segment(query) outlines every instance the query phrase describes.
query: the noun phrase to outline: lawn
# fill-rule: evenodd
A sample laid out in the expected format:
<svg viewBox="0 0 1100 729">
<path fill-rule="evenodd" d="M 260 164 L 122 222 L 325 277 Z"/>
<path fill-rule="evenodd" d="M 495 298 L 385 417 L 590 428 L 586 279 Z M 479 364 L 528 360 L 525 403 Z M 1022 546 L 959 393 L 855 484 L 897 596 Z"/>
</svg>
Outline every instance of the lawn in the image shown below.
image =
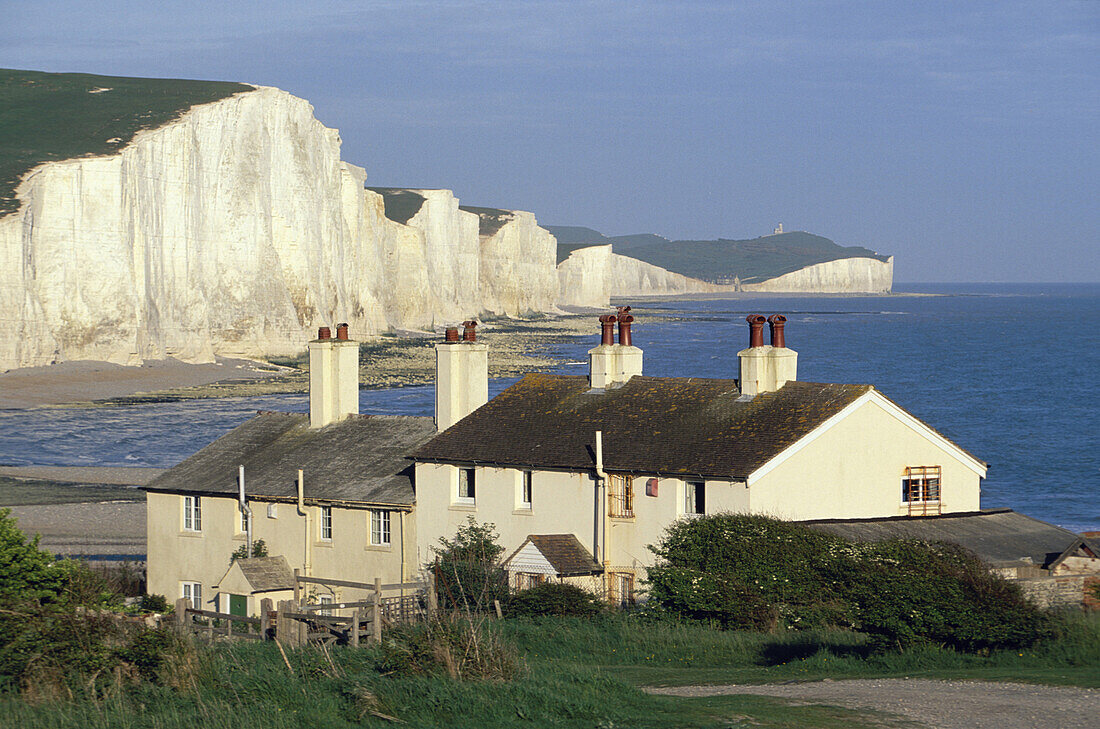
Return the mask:
<svg viewBox="0 0 1100 729">
<path fill-rule="evenodd" d="M 1061 637 L 1033 650 L 970 656 L 933 648 L 872 655 L 860 636 L 840 630 L 779 635 L 710 629 L 703 626 L 614 615 L 590 621 L 575 619 L 508 620 L 493 624 L 505 640 L 517 646 L 527 668 L 511 681 L 457 681 L 441 676 L 388 675 L 379 671 L 379 651 L 334 648 L 331 661 L 317 649 L 288 651 L 286 663 L 273 643 L 223 646 L 199 651 L 201 684 L 191 693 L 148 684 L 116 692 L 98 701 L 46 701 L 34 706 L 12 696 L 0 700 L 0 725 L 15 727 L 301 727 L 394 726 L 393 717 L 408 726 L 452 728 L 541 727 L 889 727 L 882 716 L 824 706 L 797 706 L 762 697 L 742 696 L 686 698 L 644 695 L 638 685 L 777 681 L 899 676 L 954 677 L 1100 686 L 1100 615 L 1070 619 Z"/>
</svg>

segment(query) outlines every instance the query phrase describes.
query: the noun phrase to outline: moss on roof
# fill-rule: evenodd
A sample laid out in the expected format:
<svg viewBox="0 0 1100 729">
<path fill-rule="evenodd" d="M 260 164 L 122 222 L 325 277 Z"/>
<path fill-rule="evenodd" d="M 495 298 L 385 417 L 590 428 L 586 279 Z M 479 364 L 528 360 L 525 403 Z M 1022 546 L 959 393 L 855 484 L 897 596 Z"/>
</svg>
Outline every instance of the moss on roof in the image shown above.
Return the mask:
<svg viewBox="0 0 1100 729">
<path fill-rule="evenodd" d="M 116 77 L 74 73 L 53 73 L 0 69 L 0 217 L 15 212 L 20 207 L 14 193 L 22 175 L 43 162 L 115 153 L 127 145 L 138 131 L 162 126 L 178 117 L 195 105 L 213 102 L 255 88 L 250 85 L 230 82 Z"/>
</svg>

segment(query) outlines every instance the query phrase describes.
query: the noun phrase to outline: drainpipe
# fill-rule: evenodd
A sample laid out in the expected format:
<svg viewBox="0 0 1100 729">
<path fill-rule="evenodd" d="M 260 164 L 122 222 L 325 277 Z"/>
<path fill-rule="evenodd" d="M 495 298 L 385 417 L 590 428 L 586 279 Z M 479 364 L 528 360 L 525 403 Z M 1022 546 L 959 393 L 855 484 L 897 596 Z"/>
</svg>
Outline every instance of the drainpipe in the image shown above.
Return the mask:
<svg viewBox="0 0 1100 729">
<path fill-rule="evenodd" d="M 305 521 L 304 542 L 304 559 L 303 570 L 306 575 L 311 575 L 311 521 L 309 512 L 305 510 L 304 501 L 304 477 L 302 469 L 298 469 L 297 494 L 297 509 L 299 514 L 304 517 Z"/>
<path fill-rule="evenodd" d="M 401 555 L 400 576 L 401 587 L 400 592 L 401 597 L 405 597 L 405 590 L 404 585 L 406 581 L 406 557 L 405 553 L 406 549 L 405 538 L 405 511 L 399 511 L 399 522 L 401 535 L 400 550 Z"/>
<path fill-rule="evenodd" d="M 610 585 L 609 578 L 609 543 L 610 531 L 609 508 L 608 475 L 603 468 L 602 431 L 597 430 L 595 436 L 596 474 L 602 487 L 601 509 L 602 531 L 602 558 L 604 573 L 605 595 L 609 594 Z"/>
<path fill-rule="evenodd" d="M 241 510 L 246 515 L 246 530 L 247 558 L 253 557 L 253 526 L 252 511 L 246 500 L 245 493 L 245 489 L 244 466 L 240 464 L 238 477 L 239 489 L 239 502 Z"/>
</svg>

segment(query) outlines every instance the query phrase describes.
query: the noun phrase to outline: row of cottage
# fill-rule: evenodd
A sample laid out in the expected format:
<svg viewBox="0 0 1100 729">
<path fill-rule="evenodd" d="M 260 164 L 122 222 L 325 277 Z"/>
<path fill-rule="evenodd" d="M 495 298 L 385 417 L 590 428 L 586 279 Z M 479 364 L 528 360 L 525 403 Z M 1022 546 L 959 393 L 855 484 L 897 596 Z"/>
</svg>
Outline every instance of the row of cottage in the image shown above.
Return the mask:
<svg viewBox="0 0 1100 729">
<path fill-rule="evenodd" d="M 359 348 L 344 324 L 309 343 L 309 414 L 262 412 L 147 485 L 149 592 L 191 599 L 196 607 L 254 614 L 262 597 L 280 597 L 293 587 L 292 573 L 355 582 L 405 582 L 418 576 L 442 537 L 450 538 L 471 519 L 496 526 L 517 589 L 547 579 L 580 580 L 618 602 L 631 602 L 652 556 L 648 548 L 674 520 L 721 511 L 768 514 L 859 539 L 904 535 L 958 541 L 1009 574 L 1028 565 L 1051 572 L 1075 564 L 1094 571 L 1100 552 L 1085 538 L 1007 510 L 980 511 L 980 485 L 988 466 L 868 385 L 798 382 L 796 353 L 785 345 L 785 317 L 749 316 L 749 346 L 738 353 L 737 379 L 645 377 L 642 350 L 633 345 L 629 310 L 600 317 L 600 343 L 589 352 L 589 376 L 530 374 L 489 401 L 486 344 L 477 340 L 475 322 L 448 329 L 436 349 L 435 417 L 359 415 Z M 227 569 L 230 554 L 262 539 L 271 557 L 235 560 Z M 359 599 L 354 588 L 319 588 L 321 602 Z"/>
</svg>

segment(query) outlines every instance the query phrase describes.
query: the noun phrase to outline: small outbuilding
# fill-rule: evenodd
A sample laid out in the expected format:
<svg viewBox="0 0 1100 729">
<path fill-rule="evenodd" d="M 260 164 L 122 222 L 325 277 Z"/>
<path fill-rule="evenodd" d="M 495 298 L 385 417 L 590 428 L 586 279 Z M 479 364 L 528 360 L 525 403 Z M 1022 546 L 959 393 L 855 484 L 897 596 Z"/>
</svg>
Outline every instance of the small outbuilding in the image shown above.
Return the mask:
<svg viewBox="0 0 1100 729">
<path fill-rule="evenodd" d="M 254 615 L 259 612 L 259 601 L 268 597 L 274 602 L 293 599 L 296 579 L 292 569 L 284 556 L 235 559 L 215 587 L 218 592 L 218 607 L 221 612 L 244 616 Z"/>
</svg>

